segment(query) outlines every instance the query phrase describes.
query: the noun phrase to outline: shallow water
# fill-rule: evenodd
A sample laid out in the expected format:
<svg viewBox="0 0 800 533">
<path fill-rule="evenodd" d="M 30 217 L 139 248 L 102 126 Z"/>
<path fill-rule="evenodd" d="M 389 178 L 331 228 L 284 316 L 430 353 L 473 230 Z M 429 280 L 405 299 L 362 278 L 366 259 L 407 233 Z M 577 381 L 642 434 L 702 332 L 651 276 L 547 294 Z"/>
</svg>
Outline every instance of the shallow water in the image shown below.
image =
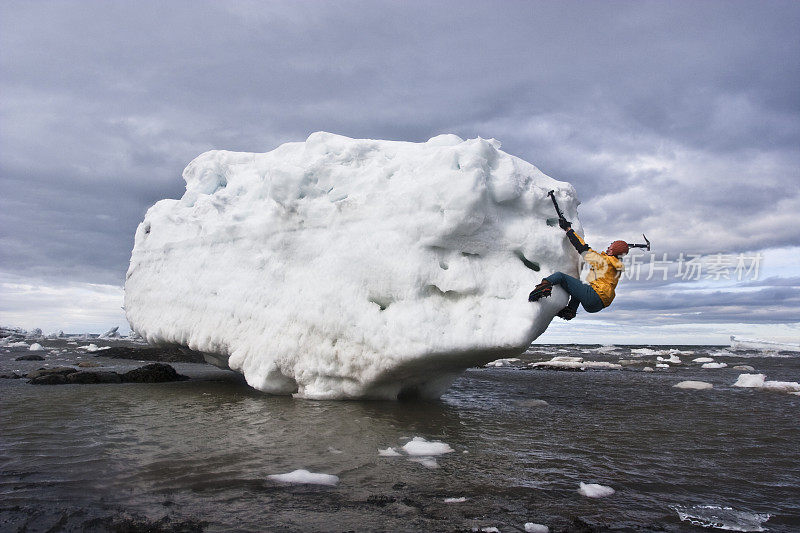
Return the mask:
<svg viewBox="0 0 800 533">
<path fill-rule="evenodd" d="M 747 363 L 771 380 L 800 381 L 800 357 L 764 357 L 757 352 L 711 356 L 729 368 L 703 369 L 691 359 L 720 351 L 719 347 L 680 347 L 682 364 L 654 372 L 641 371 L 667 355 L 663 347 L 650 347 L 655 353 L 639 356 L 626 347 L 619 349 L 536 345 L 512 367 L 469 369 L 438 402 L 324 402 L 265 396 L 245 386 L 236 374 L 201 365 L 173 365 L 194 379 L 179 383 L 33 386 L 22 380 L 0 379 L 0 531 L 93 530 L 118 529 L 126 519 L 142 527 L 174 529 L 201 527 L 208 531 L 365 531 L 450 531 L 495 526 L 501 531 L 523 531 L 525 521 L 549 525 L 552 531 L 577 529 L 579 523 L 616 530 L 709 531 L 678 516 L 687 509 L 723 508 L 745 530 L 757 515 L 771 515 L 761 526 L 768 531 L 800 531 L 799 396 L 781 392 L 731 387 L 741 372 L 732 366 Z M 430 468 L 407 457 L 379 457 L 378 449 L 399 448 L 413 437 L 443 441 L 456 451 L 435 457 L 438 468 Z M 527 369 L 527 362 L 547 360 L 556 355 L 570 355 L 598 361 L 625 362 L 625 370 L 578 372 Z M 66 353 L 40 352 L 51 366 L 88 359 L 120 371 L 139 364 L 97 357 L 62 341 L 44 341 L 45 348 L 58 344 Z M 267 477 L 301 468 L 340 477 L 336 487 L 280 484 Z M 44 363 L 14 361 L 25 349 L 0 349 L 0 373 L 33 370 Z M 616 491 L 612 496 L 593 500 L 578 494 L 579 482 L 606 484 Z M 681 390 L 672 386 L 687 379 L 712 382 L 712 390 Z M 463 498 L 463 503 L 445 503 L 444 498 Z"/>
</svg>

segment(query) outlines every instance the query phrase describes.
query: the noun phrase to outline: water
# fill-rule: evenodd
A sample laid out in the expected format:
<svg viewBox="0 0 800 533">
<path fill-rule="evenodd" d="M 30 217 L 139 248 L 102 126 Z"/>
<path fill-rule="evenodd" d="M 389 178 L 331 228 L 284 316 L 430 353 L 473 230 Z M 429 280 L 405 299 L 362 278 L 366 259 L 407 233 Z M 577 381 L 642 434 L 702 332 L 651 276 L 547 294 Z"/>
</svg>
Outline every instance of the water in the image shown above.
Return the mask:
<svg viewBox="0 0 800 533">
<path fill-rule="evenodd" d="M 22 380 L 0 379 L 0 531 L 118 530 L 295 531 L 458 531 L 491 526 L 503 531 L 523 531 L 526 521 L 550 525 L 551 531 L 587 529 L 631 531 L 707 531 L 719 526 L 708 513 L 722 515 L 732 530 L 800 531 L 799 395 L 731 387 L 741 372 L 732 366 L 747 363 L 771 380 L 800 381 L 800 357 L 764 357 L 759 352 L 713 356 L 729 368 L 703 369 L 691 359 L 719 352 L 719 347 L 678 346 L 683 364 L 654 372 L 640 371 L 666 355 L 660 346 L 638 358 L 625 348 L 537 346 L 511 367 L 468 370 L 439 402 L 324 402 L 265 396 L 249 388 L 233 373 L 194 363 L 173 365 L 194 379 L 179 383 L 33 386 Z M 456 451 L 434 458 L 439 468 L 429 468 L 406 457 L 381 457 L 377 450 L 400 446 L 415 436 L 447 443 Z M 623 371 L 575 372 L 525 369 L 527 362 L 548 360 L 558 354 L 602 361 L 630 360 Z M 99 361 L 108 369 L 123 371 L 141 363 L 96 357 L 62 341 L 44 341 L 45 348 L 56 346 L 66 352 L 42 352 L 51 366 L 83 360 Z M 301 468 L 340 477 L 336 487 L 280 484 L 267 477 Z M 0 373 L 33 370 L 44 363 L 14 361 L 23 348 L 0 350 Z M 617 492 L 608 498 L 592 499 L 578 494 L 579 482 L 606 484 Z M 713 382 L 712 390 L 680 390 L 671 386 L 686 379 Z M 467 498 L 463 502 L 445 503 L 445 498 Z"/>
</svg>

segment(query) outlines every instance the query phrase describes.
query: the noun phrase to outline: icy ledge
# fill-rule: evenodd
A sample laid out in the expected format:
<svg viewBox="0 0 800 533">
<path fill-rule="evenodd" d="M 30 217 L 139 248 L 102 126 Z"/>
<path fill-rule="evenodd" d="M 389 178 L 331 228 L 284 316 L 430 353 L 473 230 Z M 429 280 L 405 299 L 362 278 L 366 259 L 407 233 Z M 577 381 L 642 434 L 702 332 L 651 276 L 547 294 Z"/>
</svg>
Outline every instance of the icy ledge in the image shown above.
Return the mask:
<svg viewBox="0 0 800 533">
<path fill-rule="evenodd" d="M 522 353 L 548 326 L 555 313 L 567 303 L 566 293 L 558 289 L 542 303 L 530 304 L 526 295 L 543 276 L 557 270 L 577 275 L 577 256 L 553 221 L 554 211 L 546 192 L 554 188 L 563 210 L 581 231 L 576 215 L 577 202 L 572 185 L 551 179 L 529 163 L 501 151 L 498 141 L 442 135 L 423 143 L 352 139 L 319 131 L 303 142 L 288 143 L 264 154 L 213 151 L 202 154 L 185 168 L 186 192 L 180 200 L 163 199 L 150 208 L 138 228 L 125 286 L 125 310 L 132 329 L 151 343 L 175 343 L 207 354 L 208 359 L 242 372 L 250 385 L 265 392 L 315 398 L 397 398 L 405 395 L 437 398 L 464 369 Z"/>
</svg>

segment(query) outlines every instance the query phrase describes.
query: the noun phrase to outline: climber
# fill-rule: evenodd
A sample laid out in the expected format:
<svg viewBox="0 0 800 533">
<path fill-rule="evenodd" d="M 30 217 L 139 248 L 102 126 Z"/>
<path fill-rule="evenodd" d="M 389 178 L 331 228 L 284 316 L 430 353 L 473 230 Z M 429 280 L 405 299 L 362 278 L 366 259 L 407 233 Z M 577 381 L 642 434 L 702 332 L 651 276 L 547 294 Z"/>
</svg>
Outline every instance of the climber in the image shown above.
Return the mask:
<svg viewBox="0 0 800 533">
<path fill-rule="evenodd" d="M 570 300 L 567 306 L 556 314 L 561 318 L 567 320 L 574 318 L 579 304 L 589 313 L 596 313 L 610 305 L 615 296 L 615 287 L 624 268 L 620 258 L 629 252 L 629 245 L 624 241 L 614 241 L 604 253 L 599 253 L 589 247 L 581 237 L 577 235 L 571 227 L 571 223 L 561 216 L 559 220 L 559 226 L 565 231 L 570 242 L 590 266 L 590 271 L 587 277 L 588 284 L 561 272 L 557 272 L 543 279 L 529 295 L 529 301 L 533 302 L 551 295 L 553 285 L 559 285 L 570 294 Z"/>
</svg>

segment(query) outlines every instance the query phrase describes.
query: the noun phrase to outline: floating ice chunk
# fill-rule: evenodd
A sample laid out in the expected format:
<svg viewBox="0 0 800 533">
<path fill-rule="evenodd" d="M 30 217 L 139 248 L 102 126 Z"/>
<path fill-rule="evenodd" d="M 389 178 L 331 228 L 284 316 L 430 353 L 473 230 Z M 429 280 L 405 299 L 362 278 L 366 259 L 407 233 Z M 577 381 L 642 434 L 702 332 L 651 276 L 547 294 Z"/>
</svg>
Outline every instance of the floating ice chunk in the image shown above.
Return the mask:
<svg viewBox="0 0 800 533">
<path fill-rule="evenodd" d="M 389 447 L 385 449 L 379 449 L 378 452 L 379 456 L 386 457 L 393 457 L 402 456 L 402 454 L 400 453 L 392 447 Z"/>
<path fill-rule="evenodd" d="M 641 356 L 649 356 L 658 354 L 659 352 L 656 351 L 648 348 L 640 348 L 636 349 L 631 349 L 630 352 L 632 355 Z"/>
<path fill-rule="evenodd" d="M 779 381 L 764 381 L 763 388 L 771 390 L 781 391 L 794 393 L 795 392 L 800 392 L 800 383 L 795 382 Z"/>
<path fill-rule="evenodd" d="M 299 469 L 288 473 L 268 475 L 268 478 L 279 482 L 297 484 L 310 484 L 334 486 L 339 482 L 338 476 L 321 473 L 313 473 L 303 469 Z"/>
<path fill-rule="evenodd" d="M 701 357 L 693 359 L 693 362 L 698 363 L 707 363 L 714 362 L 714 359 L 710 357 Z"/>
<path fill-rule="evenodd" d="M 434 457 L 425 456 L 415 457 L 409 457 L 408 460 L 413 462 L 418 463 L 426 467 L 426 468 L 435 469 L 439 467 L 438 463 Z"/>
<path fill-rule="evenodd" d="M 414 437 L 412 440 L 405 444 L 402 448 L 408 455 L 415 456 L 435 456 L 454 452 L 454 450 L 446 443 L 439 441 L 428 441 L 421 437 Z"/>
<path fill-rule="evenodd" d="M 732 531 L 749 532 L 758 532 L 767 530 L 761 525 L 772 515 L 736 510 L 730 507 L 715 505 L 697 505 L 693 506 L 673 506 L 672 509 L 676 511 L 680 520 L 685 521 L 698 526 Z"/>
<path fill-rule="evenodd" d="M 759 388 L 763 387 L 766 378 L 766 374 L 739 374 L 737 381 L 733 385 L 734 387 L 755 388 Z"/>
<path fill-rule="evenodd" d="M 592 498 L 600 498 L 610 496 L 614 494 L 615 490 L 611 487 L 598 484 L 590 483 L 589 484 L 581 482 L 578 491 L 581 495 Z"/>
<path fill-rule="evenodd" d="M 529 522 L 524 524 L 524 529 L 526 533 L 549 533 L 550 531 L 549 527 L 545 525 L 536 523 Z"/>
<path fill-rule="evenodd" d="M 95 344 L 91 344 L 77 347 L 80 349 L 83 349 L 89 352 L 93 352 L 110 349 L 110 347 L 109 346 L 99 347 Z"/>
<path fill-rule="evenodd" d="M 462 503 L 467 501 L 467 497 L 449 497 L 451 498 L 446 498 L 444 499 L 444 503 Z"/>
<path fill-rule="evenodd" d="M 577 276 L 578 257 L 565 243 L 563 231 L 544 223 L 554 212 L 546 192 L 554 188 L 560 205 L 578 232 L 577 201 L 572 185 L 549 178 L 531 164 L 499 150 L 496 142 L 478 139 L 457 142 L 453 136 L 420 143 L 352 139 L 318 131 L 303 142 L 287 143 L 266 154 L 213 151 L 200 155 L 185 168 L 186 192 L 180 200 L 162 200 L 150 208 L 137 230 L 125 285 L 125 312 L 132 328 L 150 342 L 179 344 L 212 355 L 243 374 L 250 385 L 262 391 L 313 398 L 394 398 L 405 395 L 438 398 L 464 369 L 523 353 L 567 302 L 567 294 L 558 287 L 550 298 L 534 304 L 527 301 L 528 292 L 544 276 L 558 270 Z"/>
<path fill-rule="evenodd" d="M 38 343 L 34 343 L 30 345 L 29 350 L 30 351 L 41 351 L 44 349 L 42 345 Z"/>
<path fill-rule="evenodd" d="M 561 368 L 566 369 L 577 369 L 581 370 L 592 369 L 605 369 L 618 370 L 622 369 L 622 365 L 605 361 L 584 361 L 582 357 L 556 356 L 550 360 L 541 362 L 531 363 L 527 366 L 534 368 L 557 369 Z"/>
<path fill-rule="evenodd" d="M 658 361 L 666 362 L 670 363 L 679 364 L 681 363 L 681 360 L 677 355 L 673 354 L 666 358 L 659 356 L 657 358 Z"/>
<path fill-rule="evenodd" d="M 6 345 L 6 347 L 11 348 L 29 348 L 30 345 L 28 343 L 21 341 L 17 341 L 19 342 L 13 342 Z"/>
<path fill-rule="evenodd" d="M 713 388 L 712 384 L 707 382 L 687 380 L 688 381 L 683 381 L 673 385 L 673 387 L 683 389 L 687 389 L 704 390 Z"/>
<path fill-rule="evenodd" d="M 651 367 L 647 366 L 642 369 L 645 372 L 652 372 L 655 370 Z"/>
<path fill-rule="evenodd" d="M 521 360 L 518 358 L 504 358 L 489 362 L 484 366 L 489 367 L 508 367 L 513 366 L 512 363 L 514 362 L 518 362 Z"/>
<path fill-rule="evenodd" d="M 657 368 L 670 368 L 670 365 L 665 363 L 658 363 L 654 366 Z"/>
<path fill-rule="evenodd" d="M 718 369 L 725 368 L 728 366 L 726 363 L 716 362 L 708 362 L 710 363 L 706 363 L 702 364 L 702 368 L 707 369 Z"/>
<path fill-rule="evenodd" d="M 733 367 L 734 370 L 738 370 L 746 372 L 754 372 L 755 368 L 749 365 L 737 365 Z"/>
<path fill-rule="evenodd" d="M 615 351 L 619 350 L 619 348 L 613 345 L 603 345 L 599 347 L 592 349 L 594 352 L 601 353 L 606 353 Z"/>
<path fill-rule="evenodd" d="M 474 528 L 472 528 L 483 533 L 500 533 L 499 529 L 495 527 L 483 527 L 478 530 Z"/>
</svg>

